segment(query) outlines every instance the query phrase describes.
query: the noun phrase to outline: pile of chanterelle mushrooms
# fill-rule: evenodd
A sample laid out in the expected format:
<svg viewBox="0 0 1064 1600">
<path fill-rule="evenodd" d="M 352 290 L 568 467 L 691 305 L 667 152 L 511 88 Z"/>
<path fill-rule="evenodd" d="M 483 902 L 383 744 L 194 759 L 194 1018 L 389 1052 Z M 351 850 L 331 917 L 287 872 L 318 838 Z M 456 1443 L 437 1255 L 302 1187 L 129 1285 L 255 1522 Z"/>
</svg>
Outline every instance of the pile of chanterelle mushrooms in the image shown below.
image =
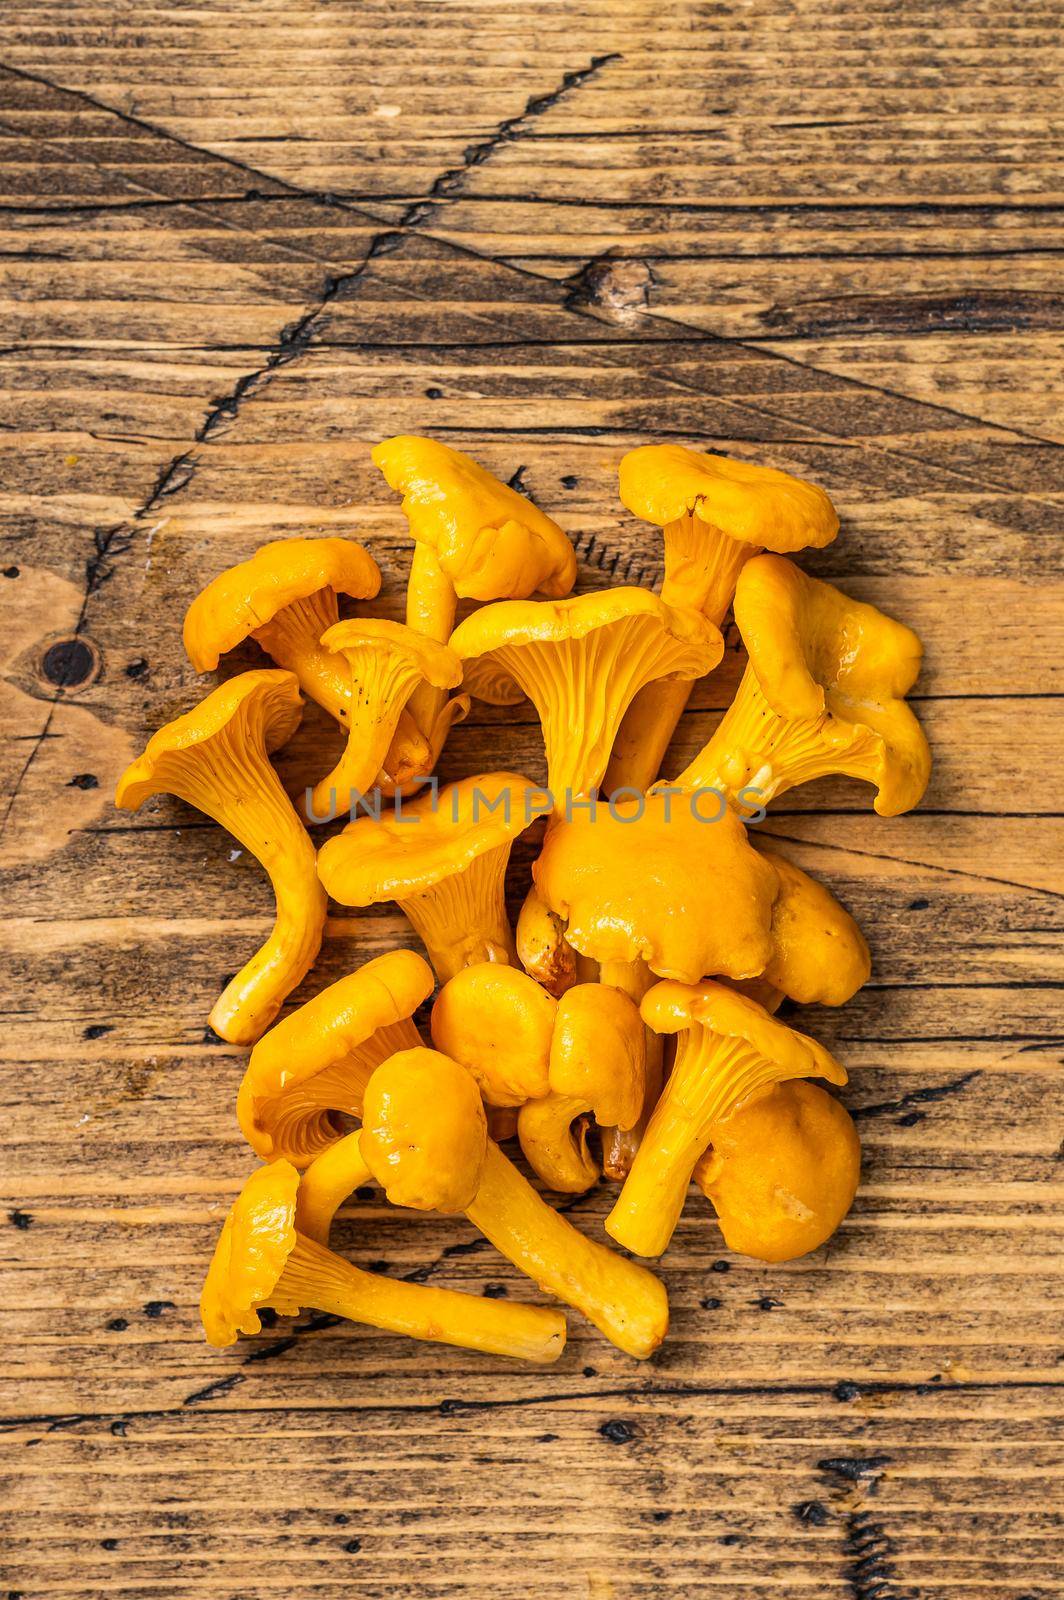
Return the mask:
<svg viewBox="0 0 1064 1600">
<path fill-rule="evenodd" d="M 200 1304 L 208 1339 L 221 1346 L 260 1329 L 259 1311 L 316 1309 L 392 1331 L 544 1363 L 559 1357 L 567 1329 L 561 1310 L 469 1295 L 361 1270 L 328 1247 L 334 1214 L 359 1188 L 376 1184 L 394 1206 L 462 1214 L 546 1293 L 584 1313 L 620 1350 L 647 1358 L 667 1333 L 667 1293 L 651 1271 L 573 1227 L 502 1150 L 514 1140 L 547 1194 L 582 1194 L 603 1175 L 620 1186 L 604 1229 L 634 1256 L 658 1257 L 667 1249 L 693 1180 L 712 1203 L 730 1248 L 769 1261 L 789 1260 L 822 1244 L 848 1211 L 858 1181 L 859 1145 L 849 1114 L 813 1079 L 843 1084 L 846 1071 L 818 1042 L 773 1017 L 781 1001 L 843 1005 L 869 976 L 869 951 L 858 927 L 829 891 L 747 831 L 780 793 L 824 774 L 847 774 L 875 785 L 875 810 L 893 816 L 917 804 L 930 774 L 927 741 L 903 698 L 919 674 L 921 645 L 910 629 L 803 572 L 788 557 L 834 540 L 839 521 L 824 491 L 783 473 L 671 445 L 635 449 L 620 462 L 620 497 L 630 513 L 664 530 L 665 576 L 660 595 L 629 586 L 570 597 L 577 569 L 568 539 L 549 517 L 465 456 L 428 438 L 394 437 L 373 452 L 415 539 L 404 624 L 338 613 L 338 597 L 367 600 L 381 587 L 377 563 L 357 542 L 336 538 L 279 540 L 213 580 L 188 609 L 183 636 L 194 667 L 205 672 L 250 634 L 277 665 L 232 677 L 156 735 L 118 783 L 117 804 L 130 809 L 164 790 L 205 811 L 263 863 L 277 893 L 274 931 L 216 1002 L 209 1022 L 224 1040 L 253 1046 L 236 1106 L 241 1129 L 263 1164 L 249 1177 L 222 1227 Z M 467 714 L 471 696 L 501 707 L 531 700 L 543 728 L 547 785 L 503 769 L 440 787 L 428 781 L 451 724 Z M 345 908 L 397 902 L 432 963 L 404 948 L 377 956 L 276 1022 L 282 1003 L 316 961 L 330 895 Z M 719 664 L 729 606 L 749 659 L 735 699 L 703 749 L 671 782 L 656 780 L 691 686 Z M 296 807 L 269 762 L 300 722 L 302 693 L 324 706 L 347 736 L 343 755 Z M 513 840 L 544 814 L 547 828 L 515 932 L 508 919 L 503 883 Z M 340 815 L 351 820 L 316 851 L 308 826 Z M 429 1048 L 413 1020 L 436 986 Z M 480 603 L 456 627 L 458 600 Z"/>
</svg>

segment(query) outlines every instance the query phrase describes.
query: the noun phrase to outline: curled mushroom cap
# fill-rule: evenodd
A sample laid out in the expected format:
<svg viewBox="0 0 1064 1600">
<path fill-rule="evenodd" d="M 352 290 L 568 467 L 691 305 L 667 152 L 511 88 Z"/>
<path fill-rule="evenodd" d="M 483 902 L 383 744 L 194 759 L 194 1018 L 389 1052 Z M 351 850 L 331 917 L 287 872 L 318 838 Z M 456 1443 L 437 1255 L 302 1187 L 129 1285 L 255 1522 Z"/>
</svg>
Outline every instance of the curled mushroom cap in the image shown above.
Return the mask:
<svg viewBox="0 0 1064 1600">
<path fill-rule="evenodd" d="M 246 672 L 220 686 L 191 711 L 159 730 L 118 782 L 116 805 L 134 811 L 151 795 L 171 792 L 213 818 L 263 864 L 271 879 L 277 902 L 276 921 L 269 939 L 227 987 L 211 1011 L 210 1024 L 219 1036 L 233 1043 L 252 1043 L 271 1024 L 285 997 L 304 977 L 320 948 L 327 903 L 316 873 L 314 848 L 267 756 L 293 734 L 302 713 L 296 676 L 283 670 Z"/>
<path fill-rule="evenodd" d="M 547 1205 L 490 1138 L 481 1144 L 483 1110 L 473 1077 L 462 1067 L 437 1052 L 423 1051 L 393 1058 L 377 1069 L 366 1092 L 360 1150 L 375 1177 L 395 1204 L 434 1207 L 439 1194 L 449 1210 L 461 1182 L 471 1181 L 482 1158 L 474 1195 L 464 1212 L 497 1249 L 548 1292 L 580 1310 L 620 1348 L 640 1358 L 651 1355 L 667 1332 L 668 1306 L 664 1287 L 648 1271 L 582 1236 L 566 1219 Z"/>
<path fill-rule="evenodd" d="M 865 984 L 871 972 L 871 958 L 866 940 L 854 919 L 827 888 L 775 851 L 765 849 L 760 854 L 773 865 L 779 880 L 779 893 L 773 906 L 771 930 L 773 954 L 759 980 L 801 1004 L 843 1005 Z"/>
<path fill-rule="evenodd" d="M 649 990 L 641 1005 L 643 1019 L 658 1033 L 679 1034 L 674 1065 L 606 1227 L 612 1238 L 639 1255 L 656 1256 L 664 1251 L 679 1220 L 694 1167 L 712 1140 L 714 1126 L 757 1092 L 792 1078 L 819 1077 L 835 1083 L 846 1082 L 845 1071 L 826 1049 L 814 1040 L 781 1024 L 754 1002 L 720 984 L 704 982 L 694 986 L 666 981 Z"/>
<path fill-rule="evenodd" d="M 394 899 L 422 938 L 441 983 L 466 965 L 485 960 L 511 962 L 515 952 L 504 900 L 505 871 L 513 839 L 535 820 L 531 799 L 539 791 L 518 773 L 501 772 L 469 778 L 418 798 L 394 814 L 359 818 L 321 848 L 317 866 L 327 891 L 343 905 L 363 907 Z"/>
<path fill-rule="evenodd" d="M 633 1128 L 642 1114 L 646 1076 L 646 1033 L 637 1004 L 621 990 L 605 984 L 583 983 L 569 989 L 558 1004 L 549 1057 L 549 1092 L 541 1098 L 529 1099 L 518 1115 L 518 1133 L 525 1157 L 547 1187 L 565 1193 L 582 1193 L 598 1179 L 599 1167 L 588 1149 L 587 1137 L 589 1113 L 600 1127 Z"/>
<path fill-rule="evenodd" d="M 313 697 L 314 678 L 303 684 L 302 671 L 313 661 L 323 631 L 338 620 L 336 596 L 340 592 L 356 598 L 373 598 L 380 590 L 381 572 L 370 554 L 359 543 L 341 538 L 293 539 L 275 541 L 260 547 L 250 559 L 225 571 L 204 588 L 189 607 L 184 620 L 184 645 L 192 663 L 199 672 L 216 669 L 220 657 L 251 636 L 259 640 L 278 663 L 295 671 L 307 693 Z M 331 698 L 333 677 L 326 675 L 325 687 Z"/>
<path fill-rule="evenodd" d="M 557 1002 L 521 969 L 496 963 L 477 963 L 458 972 L 441 989 L 434 1003 L 431 1020 L 432 1039 L 438 1049 L 459 1062 L 473 1075 L 488 1106 L 515 1107 L 548 1093 L 551 1043 L 558 1008 Z"/>
<path fill-rule="evenodd" d="M 335 1113 L 361 1116 L 364 1088 L 376 1066 L 395 1052 L 422 1043 L 411 1018 L 431 993 L 435 982 L 429 965 L 416 953 L 396 949 L 370 961 L 354 973 L 341 978 L 278 1023 L 254 1046 L 237 1099 L 237 1116 L 243 1135 L 264 1160 L 282 1156 L 301 1168 L 342 1136 Z"/>
<path fill-rule="evenodd" d="M 374 618 L 341 621 L 327 630 L 320 640 L 323 648 L 346 661 L 349 686 L 347 747 L 336 766 L 313 790 L 310 809 L 312 821 L 350 812 L 353 802 L 369 792 L 392 747 L 404 707 L 420 683 L 445 691 L 461 682 L 462 666 L 450 649 L 402 624 Z"/>
<path fill-rule="evenodd" d="M 483 1174 L 488 1140 L 486 1116 L 476 1084 L 466 1069 L 441 1052 L 420 1047 L 394 1054 L 373 1073 L 364 1096 L 364 1124 L 360 1149 L 372 1172 L 396 1205 L 454 1213 L 465 1211 L 476 1195 Z"/>
<path fill-rule="evenodd" d="M 674 445 L 651 445 L 627 453 L 619 468 L 620 497 L 628 510 L 663 529 L 665 565 L 662 598 L 671 605 L 693 607 L 719 627 L 728 611 L 742 566 L 763 547 L 782 553 L 829 543 L 837 535 L 839 520 L 828 496 L 816 486 L 779 471 Z M 643 790 L 654 780 L 688 697 L 690 687 L 676 681 L 651 684 L 641 691 L 623 720 L 605 783 L 607 793 L 628 785 Z"/>
<path fill-rule="evenodd" d="M 281 1160 L 253 1172 L 234 1203 L 220 1234 L 202 1291 L 200 1309 L 207 1340 L 219 1348 L 233 1344 L 239 1333 L 259 1333 L 263 1307 L 285 1315 L 297 1315 L 302 1309 L 313 1309 L 412 1337 L 546 1363 L 560 1356 L 565 1340 L 564 1317 L 546 1308 L 498 1304 L 455 1292 L 393 1280 L 357 1268 L 299 1229 L 297 1217 L 300 1181 L 296 1168 Z"/>
<path fill-rule="evenodd" d="M 930 772 L 930 755 L 923 731 L 903 698 L 919 676 L 922 648 L 915 633 L 867 604 L 853 601 L 829 584 L 810 578 L 783 557 L 762 554 L 745 565 L 736 590 L 735 617 L 749 654 L 749 663 L 734 700 L 709 742 L 676 781 L 681 787 L 721 786 L 738 795 L 744 787 L 756 789 L 762 804 L 800 783 L 829 774 L 846 774 L 876 785 L 875 811 L 895 816 L 915 806 L 923 795 Z"/>
<path fill-rule="evenodd" d="M 458 596 L 484 601 L 528 596 L 538 591 L 554 597 L 567 594 L 575 581 L 576 563 L 571 545 L 560 527 L 524 497 L 463 454 L 429 438 L 398 435 L 377 445 L 371 455 L 391 488 L 403 495 L 403 510 L 415 540 L 431 549 Z"/>
<path fill-rule="evenodd" d="M 568 923 L 567 939 L 578 952 L 599 962 L 645 961 L 656 975 L 694 982 L 708 973 L 744 978 L 759 975 L 772 957 L 771 914 L 779 883 L 771 866 L 754 850 L 738 817 L 721 802 L 703 806 L 689 796 L 664 792 L 598 806 L 550 827 L 534 871 L 536 884 L 547 904 Z"/>
<path fill-rule="evenodd" d="M 720 630 L 693 611 L 671 607 L 646 590 L 624 587 L 555 602 L 503 602 L 470 615 L 453 633 L 450 646 L 465 663 L 465 687 L 475 696 L 495 704 L 512 704 L 527 695 L 539 714 L 547 755 L 548 785 L 559 807 L 567 794 L 583 795 L 600 785 L 623 714 L 642 686 L 662 678 L 695 679 L 713 668 L 724 652 Z"/>
<path fill-rule="evenodd" d="M 712 1145 L 695 1169 L 695 1181 L 714 1205 L 725 1241 L 737 1253 L 772 1262 L 791 1260 L 817 1248 L 833 1234 L 851 1206 L 859 1180 L 860 1141 L 846 1108 L 819 1086 L 797 1079 L 783 1083 L 743 1104 L 713 1128 Z"/>
</svg>

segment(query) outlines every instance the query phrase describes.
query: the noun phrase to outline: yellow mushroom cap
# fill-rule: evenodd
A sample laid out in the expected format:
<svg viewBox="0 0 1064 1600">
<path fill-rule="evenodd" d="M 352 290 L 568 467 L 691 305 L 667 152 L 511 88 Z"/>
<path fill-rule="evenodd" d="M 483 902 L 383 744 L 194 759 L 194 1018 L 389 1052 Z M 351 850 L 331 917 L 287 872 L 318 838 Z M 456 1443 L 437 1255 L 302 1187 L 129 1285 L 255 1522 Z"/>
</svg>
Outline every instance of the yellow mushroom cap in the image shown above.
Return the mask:
<svg viewBox="0 0 1064 1600">
<path fill-rule="evenodd" d="M 695 982 L 709 972 L 742 979 L 759 975 L 771 958 L 771 910 L 779 885 L 774 871 L 750 845 L 745 829 L 732 810 L 724 809 L 718 821 L 701 821 L 689 796 L 653 792 L 644 798 L 599 802 L 594 815 L 583 811 L 550 827 L 534 871 L 537 886 L 550 907 L 568 922 L 567 939 L 580 954 L 602 962 L 644 960 L 657 975 Z"/>
<path fill-rule="evenodd" d="M 505 771 L 472 777 L 419 797 L 399 812 L 359 818 L 323 846 L 318 857 L 319 874 L 329 894 L 346 906 L 366 906 L 390 899 L 402 901 L 461 871 L 486 852 L 508 842 L 530 825 L 536 814 L 529 801 L 540 791 L 520 774 Z"/>
<path fill-rule="evenodd" d="M 690 514 L 736 540 L 782 553 L 828 545 L 837 535 L 840 521 L 828 496 L 820 487 L 781 471 L 672 444 L 642 446 L 624 455 L 619 467 L 619 493 L 624 506 L 640 519 L 662 526 Z"/>
<path fill-rule="evenodd" d="M 527 596 L 537 591 L 553 596 L 568 594 L 576 577 L 574 550 L 560 527 L 533 504 L 462 453 L 432 439 L 416 436 L 397 436 L 376 445 L 371 456 L 392 489 L 403 495 L 403 510 L 415 540 L 430 547 L 460 597 L 484 601 Z"/>
<path fill-rule="evenodd" d="M 773 865 L 781 886 L 772 910 L 772 956 L 761 979 L 800 1004 L 842 1005 L 848 1001 L 869 978 L 872 964 L 868 945 L 855 920 L 826 887 L 775 851 L 765 849 L 760 853 Z"/>
<path fill-rule="evenodd" d="M 621 627 L 630 632 L 642 619 L 647 636 L 646 649 L 656 634 L 675 660 L 665 677 L 695 678 L 713 669 L 723 655 L 723 640 L 717 627 L 690 609 L 669 606 L 650 591 L 632 587 L 620 587 L 558 601 L 503 601 L 474 612 L 462 622 L 451 636 L 450 646 L 465 663 L 465 686 L 475 695 L 493 704 L 513 704 L 524 697 L 525 688 L 516 684 L 503 653 L 583 639 L 602 630 Z M 604 662 L 604 672 L 611 672 L 611 663 Z M 655 678 L 652 671 L 641 682 Z"/>
<path fill-rule="evenodd" d="M 853 600 L 833 586 L 809 577 L 783 557 L 765 554 L 750 560 L 740 573 L 734 601 L 735 618 L 749 655 L 751 668 L 768 704 L 779 716 L 814 719 L 827 710 L 841 723 L 871 728 L 881 747 L 875 807 L 880 814 L 894 815 L 919 803 L 930 773 L 930 753 L 921 727 L 902 697 L 914 686 L 923 660 L 920 640 L 912 630 L 867 604 Z"/>
<path fill-rule="evenodd" d="M 380 591 L 381 573 L 372 556 L 357 542 L 340 538 L 281 539 L 260 547 L 251 558 L 216 577 L 194 600 L 186 613 L 183 633 L 186 652 L 197 671 L 213 670 L 222 656 L 290 604 L 326 588 L 358 598 L 372 598 Z"/>
<path fill-rule="evenodd" d="M 816 1040 L 786 1026 L 767 1013 L 760 1005 L 730 988 L 708 980 L 693 985 L 667 980 L 652 987 L 644 996 L 640 1008 L 644 1022 L 656 1033 L 669 1034 L 699 1028 L 722 1038 L 742 1039 L 765 1060 L 775 1063 L 789 1075 L 822 1078 L 839 1085 L 847 1081 L 847 1073 L 840 1063 Z"/>
<path fill-rule="evenodd" d="M 366 1164 L 393 1204 L 418 1209 L 462 1213 L 472 1204 L 480 1184 L 487 1153 L 487 1122 L 476 1082 L 464 1067 L 434 1049 L 416 1048 L 394 1054 L 373 1073 L 365 1093 L 362 1135 L 359 1147 Z"/>
<path fill-rule="evenodd" d="M 284 1160 L 260 1168 L 248 1178 L 229 1212 L 216 1245 L 201 1294 L 200 1311 L 208 1342 L 221 1348 L 233 1344 L 239 1333 L 252 1334 L 260 1332 L 261 1322 L 256 1308 L 270 1299 L 298 1238 L 294 1223 L 299 1174 L 291 1164 Z M 298 1315 L 300 1306 L 271 1303 L 282 1315 Z"/>
<path fill-rule="evenodd" d="M 380 1032 L 412 1017 L 432 992 L 435 983 L 432 971 L 422 957 L 409 950 L 394 950 L 372 959 L 357 971 L 338 980 L 275 1025 L 253 1048 L 237 1100 L 237 1117 L 244 1134 L 258 1150 L 257 1108 L 286 1090 L 343 1061 Z"/>
<path fill-rule="evenodd" d="M 432 1040 L 439 1050 L 462 1064 L 474 1077 L 488 1106 L 513 1107 L 548 1093 L 551 1044 L 558 1003 L 522 970 L 495 962 L 482 962 L 462 969 L 443 986 L 434 1004 L 431 1020 Z"/>
<path fill-rule="evenodd" d="M 116 788 L 116 806 L 135 811 L 148 797 L 168 789 L 169 775 L 217 736 L 230 734 L 234 724 L 241 722 L 249 745 L 261 745 L 269 753 L 283 745 L 297 729 L 303 712 L 296 675 L 280 669 L 264 669 L 245 672 L 217 687 L 191 710 L 163 727 L 150 739 L 142 755 L 125 770 Z"/>
<path fill-rule="evenodd" d="M 750 1099 L 714 1127 L 712 1144 L 694 1172 L 696 1181 L 714 1205 L 727 1246 L 738 1253 L 772 1262 L 790 1260 L 814 1250 L 834 1233 L 851 1206 L 859 1180 L 860 1144 L 853 1122 L 843 1106 L 819 1086 L 799 1079 L 777 1084 L 762 1095 Z"/>
<path fill-rule="evenodd" d="M 559 1001 L 550 1054 L 549 1086 L 552 1093 L 588 1103 L 599 1125 L 632 1128 L 643 1110 L 646 1063 L 646 1035 L 638 1007 L 627 994 L 607 984 L 585 983 L 570 988 Z"/>
<path fill-rule="evenodd" d="M 403 624 L 381 619 L 358 618 L 344 620 L 332 626 L 322 635 L 321 644 L 334 653 L 357 652 L 366 649 L 393 654 L 407 663 L 428 683 L 442 689 L 455 688 L 463 676 L 461 663 L 447 645 L 442 644 Z M 358 693 L 357 680 L 353 692 Z"/>
</svg>

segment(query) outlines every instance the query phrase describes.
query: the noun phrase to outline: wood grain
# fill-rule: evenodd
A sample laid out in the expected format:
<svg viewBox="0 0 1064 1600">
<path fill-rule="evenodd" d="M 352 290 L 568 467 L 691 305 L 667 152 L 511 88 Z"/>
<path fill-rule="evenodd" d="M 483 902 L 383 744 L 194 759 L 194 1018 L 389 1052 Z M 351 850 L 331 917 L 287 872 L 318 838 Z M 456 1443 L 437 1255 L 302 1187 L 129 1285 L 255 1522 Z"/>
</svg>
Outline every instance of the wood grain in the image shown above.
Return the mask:
<svg viewBox="0 0 1064 1600">
<path fill-rule="evenodd" d="M 1058 19 L 1050 6 L 754 0 L 752 5 L 333 3 L 11 4 L 0 15 L 0 599 L 4 1021 L 0 1044 L 4 1208 L 0 1427 L 10 1484 L 0 1505 L 0 1595 L 251 1600 L 300 1595 L 701 1600 L 1049 1600 L 1061 1590 L 1060 773 L 1061 550 Z M 250 1163 L 231 1112 L 244 1057 L 204 1032 L 210 1002 L 270 923 L 269 886 L 216 828 L 170 799 L 132 818 L 110 808 L 114 778 L 150 732 L 204 692 L 179 650 L 183 607 L 205 580 L 270 537 L 327 530 L 366 539 L 387 576 L 379 614 L 399 614 L 409 544 L 367 447 L 400 429 L 436 433 L 520 484 L 573 535 L 584 587 L 659 579 L 658 536 L 625 515 L 615 496 L 619 455 L 647 438 L 687 439 L 816 478 L 841 508 L 843 535 L 805 565 L 918 627 L 928 651 L 915 702 L 937 758 L 927 802 L 909 818 L 877 819 L 858 784 L 827 782 L 787 795 L 763 830 L 832 885 L 869 934 L 874 979 L 846 1009 L 794 1014 L 845 1059 L 866 1158 L 856 1208 L 827 1248 L 783 1268 L 731 1257 L 697 1196 L 664 1265 L 675 1331 L 653 1363 L 637 1368 L 572 1318 L 568 1353 L 546 1377 L 305 1317 L 223 1354 L 204 1346 L 194 1308 L 213 1233 Z M 358 1260 L 458 1287 L 524 1297 L 531 1289 L 461 1221 L 406 1216 L 367 1200 L 344 1208 L 338 1242 Z M 447 747 L 447 773 L 543 762 L 533 720 L 479 708 Z M 292 1003 L 411 933 L 386 906 L 358 917 L 334 907 L 320 963 Z M 730 698 L 743 661 L 733 632 L 722 668 L 697 691 L 670 759 L 686 760 Z M 281 766 L 293 789 L 321 771 L 332 735 L 313 707 Z M 609 1201 L 594 1194 L 572 1208 L 576 1225 L 597 1232 Z M 516 849 L 510 887 L 519 895 L 536 844 Z"/>
</svg>

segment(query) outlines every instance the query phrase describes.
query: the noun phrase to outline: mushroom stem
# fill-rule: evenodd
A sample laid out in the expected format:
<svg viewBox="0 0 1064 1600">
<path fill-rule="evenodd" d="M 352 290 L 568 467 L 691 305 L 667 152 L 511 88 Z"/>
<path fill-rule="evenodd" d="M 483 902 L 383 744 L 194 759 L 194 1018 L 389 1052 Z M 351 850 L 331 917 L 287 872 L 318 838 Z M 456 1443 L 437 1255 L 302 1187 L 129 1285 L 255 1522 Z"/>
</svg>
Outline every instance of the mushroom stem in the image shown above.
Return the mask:
<svg viewBox="0 0 1064 1600">
<path fill-rule="evenodd" d="M 585 1237 L 545 1202 L 493 1142 L 489 1141 L 479 1189 L 466 1215 L 499 1251 L 549 1293 L 578 1309 L 624 1352 L 641 1359 L 650 1356 L 664 1338 L 668 1323 L 668 1303 L 663 1284 L 645 1269 Z"/>
<path fill-rule="evenodd" d="M 713 1124 L 758 1090 L 793 1075 L 742 1040 L 693 1029 L 680 1036 L 673 1070 L 650 1120 L 627 1179 L 605 1225 L 607 1232 L 627 1249 L 646 1257 L 660 1256 L 667 1247 L 681 1215 L 694 1168 L 709 1143 Z"/>
<path fill-rule="evenodd" d="M 432 547 L 416 541 L 412 557 L 407 589 L 406 622 L 413 630 L 441 643 L 446 643 L 454 627 L 457 599 L 453 583 L 443 570 Z M 447 700 L 447 693 L 426 683 L 418 686 L 411 697 L 409 707 L 415 722 L 430 744 Z"/>
<path fill-rule="evenodd" d="M 675 607 L 686 606 L 701 613 L 719 628 L 729 609 L 741 568 L 761 547 L 732 538 L 689 514 L 664 525 L 665 575 L 661 591 L 662 600 Z M 644 791 L 658 778 L 664 757 L 694 688 L 694 681 L 658 680 L 641 689 L 623 719 L 602 786 L 607 796 L 624 787 Z"/>
<path fill-rule="evenodd" d="M 353 803 L 370 791 L 378 774 L 385 766 L 398 729 L 402 709 L 422 677 L 408 657 L 383 649 L 373 640 L 359 647 L 350 647 L 342 653 L 348 663 L 348 739 L 344 751 L 332 771 L 319 781 L 311 794 L 311 817 L 352 814 Z"/>
<path fill-rule="evenodd" d="M 295 1301 L 302 1306 L 412 1337 L 545 1364 L 556 1361 L 565 1346 L 564 1316 L 553 1309 L 509 1304 L 422 1285 L 406 1283 L 365 1272 L 309 1238 L 299 1235 L 270 1297 L 284 1306 Z"/>
<path fill-rule="evenodd" d="M 646 1028 L 646 1082 L 642 1115 L 634 1126 L 628 1129 L 608 1127 L 602 1129 L 603 1174 L 610 1180 L 620 1182 L 628 1176 L 649 1120 L 662 1091 L 664 1046 L 661 1036 Z M 639 960 L 632 962 L 607 961 L 600 965 L 599 982 L 616 988 L 628 995 L 638 1006 L 643 996 L 657 980 L 644 961 Z"/>
<path fill-rule="evenodd" d="M 296 1197 L 295 1224 L 300 1233 L 321 1246 L 327 1246 L 332 1223 L 339 1208 L 358 1188 L 373 1182 L 372 1175 L 360 1151 L 360 1131 L 355 1130 L 320 1153 L 302 1175 Z"/>
<path fill-rule="evenodd" d="M 762 806 L 794 786 L 831 774 L 844 774 L 877 783 L 882 756 L 881 742 L 869 727 L 837 721 L 828 709 L 813 717 L 784 717 L 771 708 L 751 667 L 747 667 L 734 700 L 708 742 L 673 782 L 680 790 L 718 789 L 735 799 L 746 788 L 757 789 L 756 802 Z"/>
<path fill-rule="evenodd" d="M 481 853 L 465 868 L 422 892 L 407 896 L 399 904 L 421 938 L 441 984 L 445 983 L 465 967 L 486 961 L 516 964 L 516 952 L 505 906 L 505 874 L 510 851 L 509 843 Z"/>
</svg>

